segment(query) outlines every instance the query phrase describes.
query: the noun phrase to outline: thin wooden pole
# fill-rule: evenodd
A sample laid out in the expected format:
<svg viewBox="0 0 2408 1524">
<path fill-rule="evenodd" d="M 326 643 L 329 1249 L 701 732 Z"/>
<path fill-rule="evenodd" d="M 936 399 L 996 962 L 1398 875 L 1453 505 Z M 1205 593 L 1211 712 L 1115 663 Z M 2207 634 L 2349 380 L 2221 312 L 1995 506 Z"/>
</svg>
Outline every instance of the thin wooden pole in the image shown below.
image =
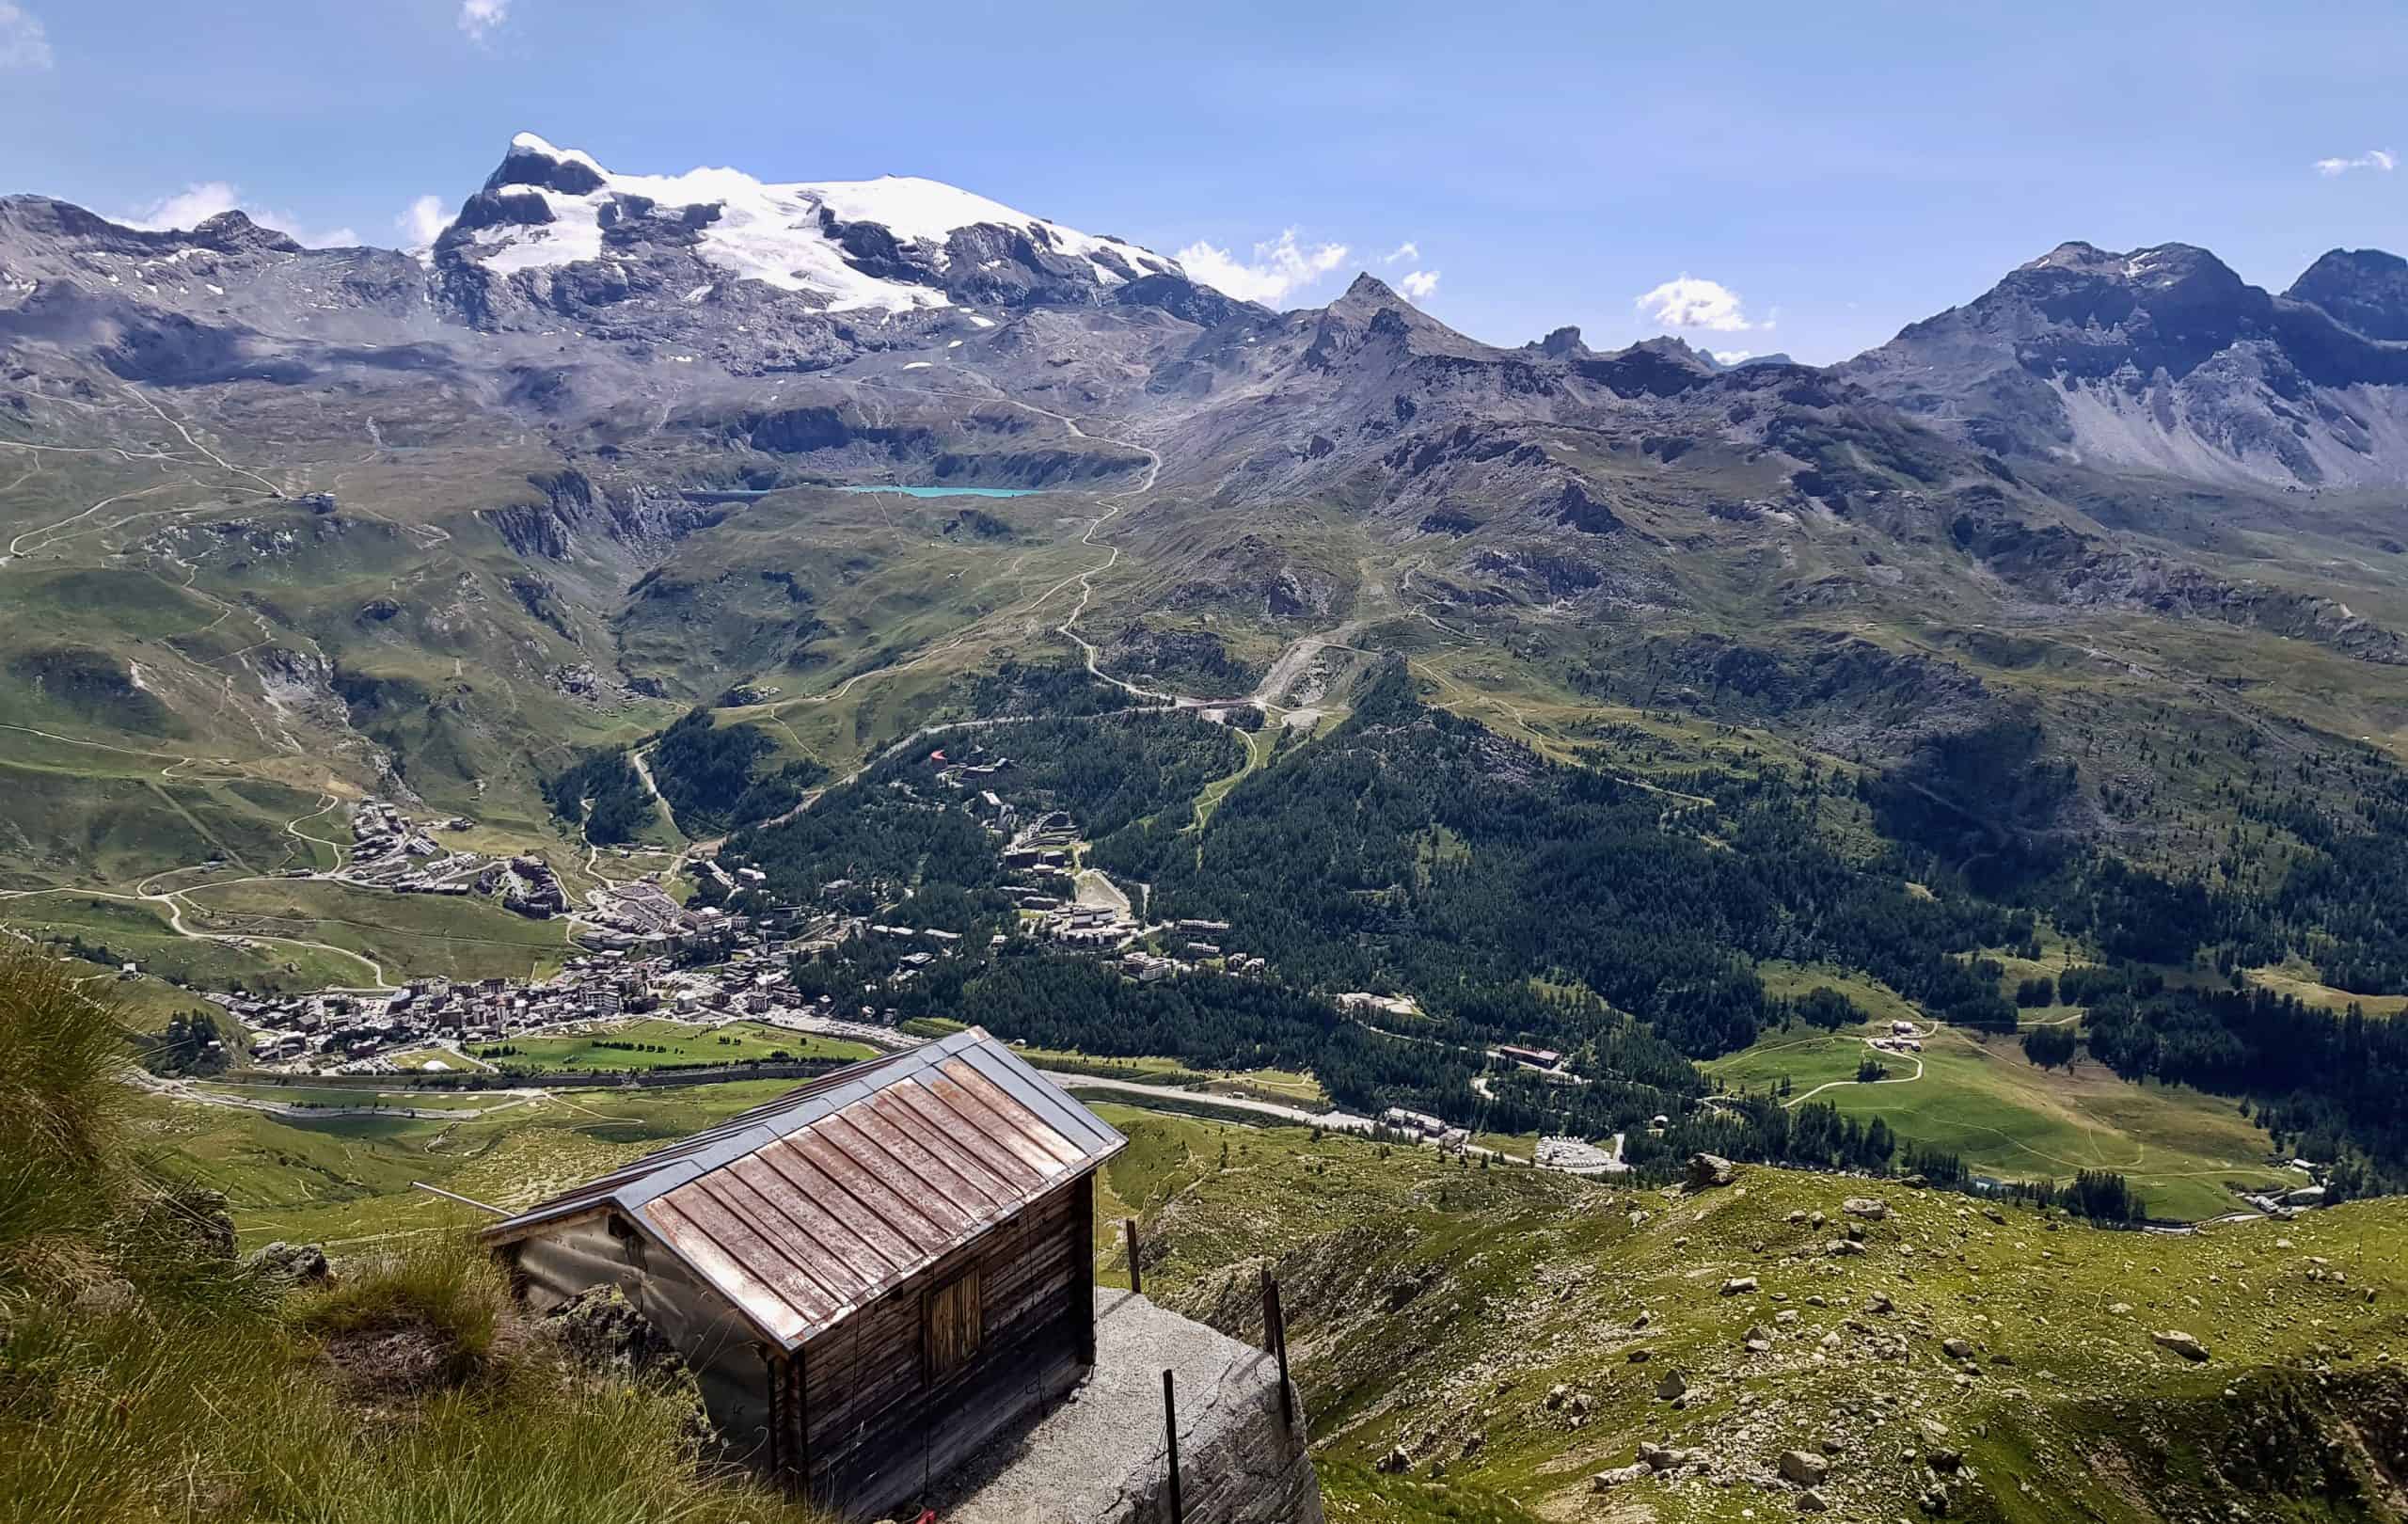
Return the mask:
<svg viewBox="0 0 2408 1524">
<path fill-rule="evenodd" d="M 1294 1421 L 1293 1397 L 1290 1383 L 1289 1358 L 1285 1335 L 1284 1313 L 1280 1299 L 1277 1280 L 1265 1266 L 1262 1275 L 1262 1289 L 1266 1341 L 1270 1352 L 1275 1356 L 1278 1371 L 1283 1424 L 1292 1428 Z"/>
<path fill-rule="evenodd" d="M 1124 1219 L 1124 1230 L 1128 1265 L 1133 1294 L 1142 1294 L 1142 1275 L 1139 1253 L 1138 1225 L 1135 1219 Z"/>
<path fill-rule="evenodd" d="M 1183 1514 L 1176 1412 L 1174 1372 L 1166 1368 L 1163 1373 L 1169 1503 L 1171 1524 L 1181 1524 Z"/>
<path fill-rule="evenodd" d="M 413 1187 L 437 1197 L 474 1208 L 498 1216 L 506 1216 L 510 1214 L 506 1209 L 474 1199 L 423 1182 L 412 1181 Z"/>
</svg>

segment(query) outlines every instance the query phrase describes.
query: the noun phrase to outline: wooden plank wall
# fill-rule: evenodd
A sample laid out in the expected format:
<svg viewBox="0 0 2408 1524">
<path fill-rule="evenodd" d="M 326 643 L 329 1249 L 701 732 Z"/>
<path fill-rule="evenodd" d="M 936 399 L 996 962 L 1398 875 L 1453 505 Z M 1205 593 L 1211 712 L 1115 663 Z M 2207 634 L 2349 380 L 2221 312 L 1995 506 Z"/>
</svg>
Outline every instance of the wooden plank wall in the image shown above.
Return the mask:
<svg viewBox="0 0 2408 1524">
<path fill-rule="evenodd" d="M 1081 1176 L 803 1347 L 799 1452 L 810 1456 L 809 1495 L 854 1509 L 879 1507 L 916 1491 L 924 1472 L 933 1475 L 1019 1413 L 1076 1383 L 1092 1326 L 1092 1177 Z M 948 1378 L 930 1384 L 923 1336 L 924 1296 L 974 1267 L 980 1278 L 983 1310 L 979 1353 Z"/>
</svg>

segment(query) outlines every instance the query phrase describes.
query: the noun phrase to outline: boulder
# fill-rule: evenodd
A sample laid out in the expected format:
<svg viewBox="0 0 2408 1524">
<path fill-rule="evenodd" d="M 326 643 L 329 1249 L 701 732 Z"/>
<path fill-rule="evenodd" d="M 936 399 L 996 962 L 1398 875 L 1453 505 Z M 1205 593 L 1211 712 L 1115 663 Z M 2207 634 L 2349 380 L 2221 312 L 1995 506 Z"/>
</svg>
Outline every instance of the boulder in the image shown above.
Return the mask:
<svg viewBox="0 0 2408 1524">
<path fill-rule="evenodd" d="M 1830 1506 L 1829 1500 L 1815 1488 L 1808 1487 L 1798 1496 L 1798 1506 L 1801 1512 L 1826 1512 Z"/>
<path fill-rule="evenodd" d="M 2155 1344 L 2189 1361 L 2203 1362 L 2210 1358 L 2210 1352 L 2196 1338 L 2187 1332 L 2171 1330 L 2153 1333 L 2152 1340 Z"/>
<path fill-rule="evenodd" d="M 322 1247 L 309 1244 L 297 1245 L 279 1240 L 272 1242 L 247 1256 L 242 1262 L 246 1270 L 258 1277 L 290 1286 L 323 1284 L 331 1278 L 331 1266 Z"/>
<path fill-rule="evenodd" d="M 1778 1460 L 1778 1469 L 1782 1478 L 1801 1487 L 1814 1487 L 1825 1481 L 1830 1471 L 1829 1462 L 1822 1456 L 1803 1450 L 1793 1450 L 1782 1452 Z"/>
<path fill-rule="evenodd" d="M 1683 1398 L 1689 1389 L 1689 1385 L 1684 1373 L 1676 1369 L 1668 1371 L 1656 1388 L 1656 1395 L 1660 1400 L 1674 1401 Z"/>
<path fill-rule="evenodd" d="M 1735 1177 L 1737 1167 L 1729 1159 L 1709 1153 L 1700 1152 L 1692 1156 L 1688 1163 L 1686 1183 L 1690 1190 L 1701 1190 L 1731 1184 Z"/>
<path fill-rule="evenodd" d="M 1651 1474 L 1645 1464 L 1634 1464 L 1601 1471 L 1591 1477 L 1591 1491 L 1604 1491 L 1639 1480 Z"/>
<path fill-rule="evenodd" d="M 687 1368 L 677 1349 L 615 1285 L 593 1288 L 568 1299 L 542 1318 L 539 1326 L 582 1362 L 616 1373 L 682 1375 Z"/>
<path fill-rule="evenodd" d="M 1842 1209 L 1846 1214 L 1869 1220 L 1881 1220 L 1887 1217 L 1889 1210 L 1886 1203 L 1877 1199 L 1862 1198 L 1850 1198 L 1843 1201 Z"/>
<path fill-rule="evenodd" d="M 1727 1279 L 1720 1286 L 1720 1294 L 1726 1296 L 1755 1294 L 1759 1289 L 1759 1281 L 1754 1276 L 1731 1278 Z"/>
<path fill-rule="evenodd" d="M 1951 1337 L 1942 1341 L 1942 1350 L 1952 1358 L 1960 1359 L 1971 1358 L 1974 1353 L 1974 1346 L 1971 1341 L 1960 1337 Z"/>
</svg>

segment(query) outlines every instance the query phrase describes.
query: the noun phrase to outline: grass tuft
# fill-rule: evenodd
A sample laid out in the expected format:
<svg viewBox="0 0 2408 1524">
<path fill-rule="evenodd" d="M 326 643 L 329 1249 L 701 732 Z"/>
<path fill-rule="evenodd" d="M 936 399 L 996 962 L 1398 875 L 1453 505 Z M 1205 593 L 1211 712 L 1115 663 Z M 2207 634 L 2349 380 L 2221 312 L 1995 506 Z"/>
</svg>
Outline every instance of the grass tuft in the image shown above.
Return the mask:
<svg viewBox="0 0 2408 1524">
<path fill-rule="evenodd" d="M 214 1193 L 162 1184 L 127 1151 L 149 1105 L 122 1081 L 117 1012 L 37 958 L 0 958 L 0 1524 L 824 1524 L 814 1514 L 715 1460 L 694 1425 L 691 1389 L 594 1375 L 540 1340 L 519 1337 L 502 1277 L 470 1238 L 427 1234 L 342 1271 L 334 1288 L 280 1298 L 233 1260 L 232 1232 Z"/>
</svg>

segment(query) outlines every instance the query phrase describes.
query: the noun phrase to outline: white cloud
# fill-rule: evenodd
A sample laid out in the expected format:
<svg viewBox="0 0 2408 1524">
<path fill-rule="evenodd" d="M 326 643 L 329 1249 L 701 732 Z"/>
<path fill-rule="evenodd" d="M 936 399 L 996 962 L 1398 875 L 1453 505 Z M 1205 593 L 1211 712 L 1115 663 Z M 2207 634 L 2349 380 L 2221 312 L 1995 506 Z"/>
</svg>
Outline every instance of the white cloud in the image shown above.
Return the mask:
<svg viewBox="0 0 2408 1524">
<path fill-rule="evenodd" d="M 47 71 L 54 65 L 54 56 L 42 22 L 9 0 L 0 0 L 0 70 Z"/>
<path fill-rule="evenodd" d="M 396 227 L 404 236 L 406 247 L 413 249 L 430 247 L 452 220 L 442 198 L 434 193 L 416 198 L 404 212 L 394 219 Z"/>
<path fill-rule="evenodd" d="M 1398 283 L 1398 289 L 1405 296 L 1416 301 L 1425 301 L 1435 293 L 1440 278 L 1440 272 L 1416 270 L 1402 278 Z"/>
<path fill-rule="evenodd" d="M 1230 250 L 1199 241 L 1179 251 L 1177 258 L 1191 278 L 1238 299 L 1275 304 L 1291 292 L 1307 286 L 1342 265 L 1350 249 L 1341 244 L 1323 244 L 1307 247 L 1299 243 L 1295 228 L 1285 230 L 1275 241 L 1255 244 L 1252 263 L 1240 262 Z"/>
<path fill-rule="evenodd" d="M 1381 262 L 1385 264 L 1392 264 L 1406 261 L 1418 261 L 1421 255 L 1416 242 L 1408 240 L 1390 252 L 1381 257 Z"/>
<path fill-rule="evenodd" d="M 2384 173 L 2393 172 L 2400 166 L 2399 154 L 2387 150 L 2370 150 L 2360 155 L 2349 158 L 2334 157 L 2315 161 L 2314 167 L 2320 175 L 2329 178 L 2340 176 L 2354 170 L 2368 169 Z"/>
<path fill-rule="evenodd" d="M 122 219 L 129 227 L 155 230 L 189 230 L 217 215 L 231 211 L 243 211 L 254 223 L 286 232 L 307 246 L 317 247 L 354 246 L 360 242 L 355 230 L 346 226 L 313 230 L 292 213 L 261 208 L 245 200 L 239 187 L 223 180 L 189 183 L 184 189 Z"/>
<path fill-rule="evenodd" d="M 457 19 L 458 28 L 472 40 L 481 43 L 508 21 L 512 0 L 462 0 Z"/>
<path fill-rule="evenodd" d="M 1753 352 L 1742 349 L 1710 351 L 1713 357 L 1718 363 L 1727 367 L 1736 365 L 1751 357 Z"/>
<path fill-rule="evenodd" d="M 189 184 L 182 191 L 162 199 L 130 219 L 130 226 L 153 230 L 188 230 L 241 205 L 238 189 L 228 182 L 218 181 Z"/>
<path fill-rule="evenodd" d="M 1771 327 L 1769 321 L 1760 325 L 1748 320 L 1740 294 L 1712 280 L 1690 277 L 1686 273 L 1636 297 L 1635 306 L 1643 316 L 1670 327 L 1704 329 L 1719 332 L 1745 331 L 1756 326 Z"/>
</svg>

